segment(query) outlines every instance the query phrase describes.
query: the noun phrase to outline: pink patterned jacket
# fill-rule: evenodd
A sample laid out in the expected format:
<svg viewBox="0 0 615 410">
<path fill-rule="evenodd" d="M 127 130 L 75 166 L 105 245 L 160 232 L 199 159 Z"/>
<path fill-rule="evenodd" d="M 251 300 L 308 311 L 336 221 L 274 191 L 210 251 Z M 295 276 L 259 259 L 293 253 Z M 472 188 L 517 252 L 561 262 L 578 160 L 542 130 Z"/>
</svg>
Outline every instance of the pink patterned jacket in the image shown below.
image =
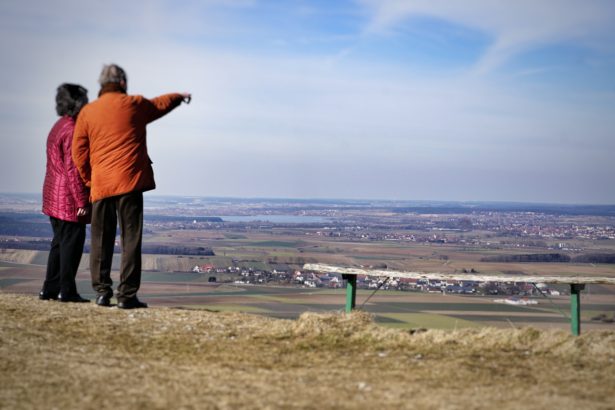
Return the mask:
<svg viewBox="0 0 615 410">
<path fill-rule="evenodd" d="M 86 222 L 77 217 L 78 208 L 86 207 L 89 203 L 89 191 L 82 181 L 72 159 L 71 148 L 75 123 L 71 117 L 63 116 L 55 123 L 48 136 L 46 153 L 47 158 L 46 172 L 43 189 L 43 213 L 58 219 L 71 222 Z"/>
</svg>

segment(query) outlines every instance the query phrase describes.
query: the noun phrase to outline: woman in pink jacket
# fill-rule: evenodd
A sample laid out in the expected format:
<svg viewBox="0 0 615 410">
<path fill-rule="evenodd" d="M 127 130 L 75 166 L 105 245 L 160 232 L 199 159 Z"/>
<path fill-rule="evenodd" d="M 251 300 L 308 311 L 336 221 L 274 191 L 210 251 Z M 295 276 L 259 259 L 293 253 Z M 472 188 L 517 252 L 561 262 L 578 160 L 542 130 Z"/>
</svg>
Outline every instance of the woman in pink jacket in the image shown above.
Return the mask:
<svg viewBox="0 0 615 410">
<path fill-rule="evenodd" d="M 47 265 L 46 278 L 39 296 L 41 300 L 58 299 L 63 302 L 90 302 L 78 295 L 75 279 L 83 251 L 85 239 L 85 228 L 89 211 L 89 191 L 82 181 L 72 159 L 71 150 L 75 121 L 82 107 L 88 103 L 87 90 L 79 85 L 63 84 L 57 89 L 56 100 L 56 112 L 61 117 L 52 128 L 47 139 L 47 163 L 43 191 L 43 213 L 49 216 L 53 232 L 53 237 Z"/>
</svg>

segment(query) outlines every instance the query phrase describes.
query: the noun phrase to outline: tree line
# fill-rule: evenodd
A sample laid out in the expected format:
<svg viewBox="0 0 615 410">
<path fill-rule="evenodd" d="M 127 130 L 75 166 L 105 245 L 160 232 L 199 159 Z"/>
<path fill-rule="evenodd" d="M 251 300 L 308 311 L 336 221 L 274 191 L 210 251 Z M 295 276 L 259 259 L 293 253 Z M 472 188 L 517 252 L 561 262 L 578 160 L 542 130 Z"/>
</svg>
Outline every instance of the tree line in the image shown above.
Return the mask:
<svg viewBox="0 0 615 410">
<path fill-rule="evenodd" d="M 574 257 L 560 253 L 546 253 L 542 254 L 495 255 L 481 258 L 481 261 L 486 262 L 519 263 L 584 263 L 607 264 L 615 264 L 615 253 L 595 253 L 579 255 Z"/>
<path fill-rule="evenodd" d="M 208 247 L 192 247 L 180 246 L 158 245 L 144 244 L 142 247 L 142 254 L 149 254 L 170 255 L 211 256 L 215 256 L 213 249 Z M 26 250 L 49 251 L 51 242 L 49 239 L 42 239 L 40 240 L 8 240 L 0 241 L 0 249 L 13 249 Z M 89 245 L 84 245 L 84 253 L 89 253 L 90 249 Z"/>
</svg>

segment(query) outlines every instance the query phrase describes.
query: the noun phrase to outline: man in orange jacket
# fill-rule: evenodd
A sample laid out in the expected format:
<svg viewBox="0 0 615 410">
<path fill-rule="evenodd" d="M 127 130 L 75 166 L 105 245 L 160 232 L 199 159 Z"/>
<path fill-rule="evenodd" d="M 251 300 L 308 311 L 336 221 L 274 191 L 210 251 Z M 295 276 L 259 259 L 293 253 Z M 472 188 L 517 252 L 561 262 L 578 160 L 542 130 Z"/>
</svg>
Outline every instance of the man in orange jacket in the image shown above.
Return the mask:
<svg viewBox="0 0 615 410">
<path fill-rule="evenodd" d="M 117 289 L 118 307 L 123 309 L 144 308 L 148 306 L 136 297 L 141 281 L 141 252 L 143 217 L 143 192 L 156 188 L 151 163 L 147 152 L 146 137 L 146 125 L 163 116 L 184 102 L 189 102 L 192 95 L 185 93 L 166 94 L 149 100 L 141 96 L 127 96 L 127 79 L 124 70 L 115 64 L 104 65 L 99 81 L 101 88 L 98 99 L 83 108 L 76 123 L 72 146 L 73 160 L 86 186 L 90 187 L 92 208 L 90 266 L 93 287 L 97 294 L 96 303 L 101 306 L 110 306 L 110 299 L 113 294 L 111 275 L 111 267 L 115 241 L 117 223 L 119 218 L 122 252 L 120 282 Z"/>
</svg>

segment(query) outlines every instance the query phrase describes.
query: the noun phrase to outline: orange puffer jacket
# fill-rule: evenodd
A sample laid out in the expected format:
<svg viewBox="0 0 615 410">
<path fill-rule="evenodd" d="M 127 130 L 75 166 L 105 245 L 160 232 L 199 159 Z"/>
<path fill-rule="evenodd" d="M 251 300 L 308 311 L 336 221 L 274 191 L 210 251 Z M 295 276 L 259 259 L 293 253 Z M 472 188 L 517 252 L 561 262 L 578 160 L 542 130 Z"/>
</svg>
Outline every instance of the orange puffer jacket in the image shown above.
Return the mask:
<svg viewBox="0 0 615 410">
<path fill-rule="evenodd" d="M 84 107 L 79 114 L 75 129 L 72 146 L 72 154 L 74 162 L 84 182 L 91 190 L 91 202 L 132 192 L 151 190 L 155 188 L 155 184 L 151 162 L 147 152 L 146 139 L 146 125 L 166 114 L 182 103 L 181 94 L 168 94 L 149 100 L 141 96 L 129 96 L 122 92 L 113 91 L 102 94 L 98 99 Z"/>
</svg>

